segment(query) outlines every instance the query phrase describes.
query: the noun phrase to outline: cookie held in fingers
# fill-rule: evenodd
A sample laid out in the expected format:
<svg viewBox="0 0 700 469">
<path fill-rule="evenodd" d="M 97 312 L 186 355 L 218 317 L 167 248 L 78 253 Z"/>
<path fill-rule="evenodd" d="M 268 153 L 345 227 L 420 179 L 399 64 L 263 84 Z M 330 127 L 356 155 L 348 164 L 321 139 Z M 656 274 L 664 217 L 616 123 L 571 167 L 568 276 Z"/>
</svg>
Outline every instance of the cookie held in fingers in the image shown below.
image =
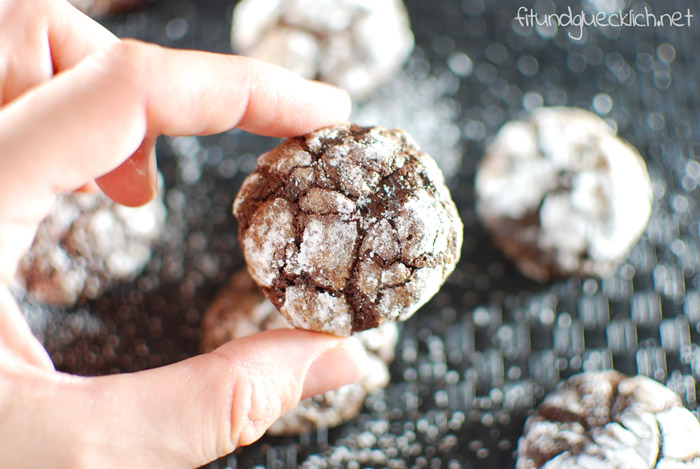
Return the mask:
<svg viewBox="0 0 700 469">
<path fill-rule="evenodd" d="M 239 222 L 239 239 L 251 275 L 269 299 L 295 327 L 345 336 L 390 322 L 405 320 L 436 293 L 454 268 L 460 256 L 463 226 L 439 168 L 430 156 L 421 152 L 409 136 L 401 130 L 341 124 L 287 140 L 275 149 L 261 156 L 256 170 L 246 178 L 234 203 L 234 212 Z"/>
<path fill-rule="evenodd" d="M 294 408 L 279 418 L 268 430 L 269 435 L 291 435 L 311 431 L 317 428 L 330 428 L 341 424 L 355 417 L 361 410 L 365 399 L 368 394 L 387 385 L 389 381 L 388 364 L 394 359 L 394 351 L 398 338 L 398 325 L 391 323 L 378 328 L 359 333 L 355 336 L 365 348 L 368 357 L 367 366 L 361 381 L 303 400 Z M 261 331 L 291 327 L 286 320 L 265 297 L 246 271 L 242 270 L 235 274 L 227 285 L 223 287 L 204 315 L 202 322 L 202 352 L 210 352 L 227 341 L 248 336 Z"/>
<path fill-rule="evenodd" d="M 572 275 L 605 277 L 613 273 L 627 257 L 646 227 L 651 211 L 652 192 L 650 180 L 644 161 L 635 149 L 616 135 L 613 128 L 597 116 L 580 108 L 540 108 L 523 120 L 509 122 L 503 126 L 487 149 L 477 171 L 476 182 L 477 212 L 494 241 L 525 275 L 542 282 L 557 277 Z"/>
<path fill-rule="evenodd" d="M 603 469 L 700 468 L 700 422 L 681 402 L 677 395 L 660 383 L 643 376 L 627 377 L 617 372 L 587 372 L 574 376 L 545 398 L 535 414 L 528 419 L 518 445 L 516 469 L 593 468 Z"/>
</svg>

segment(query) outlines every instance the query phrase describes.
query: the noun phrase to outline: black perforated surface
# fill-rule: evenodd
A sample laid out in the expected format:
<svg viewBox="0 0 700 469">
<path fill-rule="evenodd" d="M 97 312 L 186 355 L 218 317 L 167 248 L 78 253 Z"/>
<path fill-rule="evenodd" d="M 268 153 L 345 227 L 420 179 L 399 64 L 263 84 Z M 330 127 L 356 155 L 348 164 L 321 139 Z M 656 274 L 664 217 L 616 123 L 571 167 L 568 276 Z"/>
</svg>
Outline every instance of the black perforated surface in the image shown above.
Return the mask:
<svg viewBox="0 0 700 469">
<path fill-rule="evenodd" d="M 447 148 L 460 150 L 451 186 L 466 227 L 462 261 L 444 289 L 403 327 L 389 387 L 369 398 L 360 417 L 341 427 L 292 438 L 266 438 L 214 463 L 210 467 L 444 467 L 505 468 L 514 466 L 513 454 L 527 414 L 561 379 L 584 370 L 614 368 L 625 373 L 649 375 L 674 389 L 697 416 L 700 373 L 700 214 L 698 194 L 700 141 L 698 87 L 700 58 L 694 49 L 700 42 L 700 18 L 693 17 L 689 28 L 587 28 L 583 40 L 573 41 L 565 30 L 536 32 L 513 23 L 520 1 L 432 1 L 408 0 L 417 47 L 402 75 L 373 98 L 391 102 L 376 124 L 413 126 L 417 141 L 432 153 Z M 639 149 L 647 161 L 654 187 L 654 209 L 648 228 L 626 263 L 610 279 L 566 279 L 541 286 L 524 278 L 495 249 L 474 216 L 473 172 L 486 144 L 504 122 L 540 105 L 569 105 L 595 111 L 617 126 L 619 134 Z M 277 142 L 233 130 L 223 135 L 201 138 L 163 139 L 158 143 L 159 163 L 165 178 L 169 213 L 168 235 L 139 279 L 73 311 L 30 309 L 30 319 L 60 369 L 83 374 L 102 374 L 160 366 L 197 353 L 200 317 L 218 287 L 243 263 L 230 206 L 243 178 L 254 166 L 256 156 Z M 227 52 L 233 0 L 160 0 L 137 11 L 104 22 L 116 33 L 172 46 Z M 626 5 L 627 10 L 649 8 L 656 14 L 679 11 L 700 15 L 700 4 L 679 1 Z M 587 9 L 616 2 L 557 1 L 558 11 Z M 412 90 L 430 90 L 436 99 L 423 104 L 410 96 Z M 421 124 L 446 131 L 421 143 Z M 552 2 L 540 0 L 527 7 L 546 14 Z M 406 110 L 414 117 L 406 124 L 395 124 Z M 359 112 L 372 105 L 357 103 Z"/>
</svg>

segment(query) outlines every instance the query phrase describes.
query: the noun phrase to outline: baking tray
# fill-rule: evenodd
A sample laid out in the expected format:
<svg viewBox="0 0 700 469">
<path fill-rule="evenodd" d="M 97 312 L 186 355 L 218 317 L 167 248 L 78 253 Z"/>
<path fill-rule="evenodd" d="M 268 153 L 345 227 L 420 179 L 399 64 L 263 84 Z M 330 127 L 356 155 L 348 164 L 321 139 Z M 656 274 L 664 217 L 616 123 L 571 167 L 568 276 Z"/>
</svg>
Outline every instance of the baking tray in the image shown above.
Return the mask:
<svg viewBox="0 0 700 469">
<path fill-rule="evenodd" d="M 268 437 L 210 464 L 209 468 L 384 467 L 510 468 L 526 416 L 559 381 L 584 370 L 610 369 L 649 376 L 671 387 L 697 416 L 700 369 L 700 215 L 698 192 L 700 142 L 698 88 L 700 57 L 691 51 L 700 43 L 699 17 L 691 18 L 691 27 L 608 28 L 588 26 L 581 41 L 571 40 L 566 29 L 520 27 L 514 19 L 522 2 L 473 0 L 432 2 L 407 0 L 417 49 L 399 75 L 364 103 L 356 103 L 355 117 L 390 126 L 404 126 L 443 165 L 466 228 L 461 262 L 441 292 L 403 326 L 388 388 L 370 395 L 361 414 L 348 424 L 295 437 Z M 624 265 L 605 280 L 571 278 L 540 285 L 525 278 L 495 249 L 474 215 L 474 171 L 486 145 L 503 123 L 541 105 L 566 105 L 588 109 L 609 120 L 643 154 L 653 179 L 654 205 L 648 228 Z M 168 209 L 167 233 L 144 272 L 132 282 L 118 286 L 100 298 L 69 310 L 27 305 L 28 319 L 60 370 L 87 375 L 134 371 L 172 363 L 198 353 L 199 319 L 215 293 L 242 264 L 231 207 L 238 188 L 259 154 L 278 142 L 235 130 L 211 137 L 161 138 L 157 147 Z M 230 53 L 229 34 L 232 0 L 161 0 L 103 23 L 119 36 L 143 39 L 168 46 Z M 525 6 L 541 14 L 557 11 L 643 10 L 645 6 L 656 14 L 680 11 L 700 15 L 697 2 L 556 1 L 540 0 Z"/>
</svg>

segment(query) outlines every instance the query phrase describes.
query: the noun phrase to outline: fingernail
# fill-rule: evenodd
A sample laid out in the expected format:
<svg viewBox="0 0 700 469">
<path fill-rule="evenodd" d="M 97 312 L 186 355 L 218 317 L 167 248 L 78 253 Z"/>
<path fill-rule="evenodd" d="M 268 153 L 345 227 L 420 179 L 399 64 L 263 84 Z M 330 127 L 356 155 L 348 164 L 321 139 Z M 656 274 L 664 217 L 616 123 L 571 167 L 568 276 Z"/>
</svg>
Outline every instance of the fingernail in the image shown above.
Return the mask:
<svg viewBox="0 0 700 469">
<path fill-rule="evenodd" d="M 350 337 L 334 348 L 327 351 L 316 359 L 311 365 L 305 377 L 303 389 L 302 398 L 309 397 L 342 387 L 347 384 L 353 383 L 361 379 L 368 358 L 365 349 L 356 338 Z"/>
<path fill-rule="evenodd" d="M 143 205 L 153 200 L 157 194 L 158 178 L 155 148 L 155 138 L 146 137 L 137 151 L 119 166 L 107 174 L 100 177 L 95 181 L 106 195 L 116 202 L 128 206 L 134 207 Z"/>
</svg>

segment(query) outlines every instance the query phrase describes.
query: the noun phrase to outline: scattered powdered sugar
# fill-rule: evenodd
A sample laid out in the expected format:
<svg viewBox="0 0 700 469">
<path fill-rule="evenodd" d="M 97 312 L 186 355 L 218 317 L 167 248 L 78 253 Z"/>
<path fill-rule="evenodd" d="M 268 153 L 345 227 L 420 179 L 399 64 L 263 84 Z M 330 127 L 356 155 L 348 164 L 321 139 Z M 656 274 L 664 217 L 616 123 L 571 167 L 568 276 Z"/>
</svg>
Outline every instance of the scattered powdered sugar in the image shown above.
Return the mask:
<svg viewBox="0 0 700 469">
<path fill-rule="evenodd" d="M 297 439 L 267 439 L 210 465 L 214 468 L 259 467 L 442 467 L 450 468 L 512 465 L 513 445 L 522 431 L 522 418 L 557 381 L 583 366 L 619 366 L 632 373 L 665 373 L 664 378 L 676 384 L 688 406 L 697 414 L 697 372 L 699 355 L 694 345 L 682 347 L 680 362 L 675 347 L 659 346 L 658 318 L 639 327 L 634 319 L 622 321 L 633 333 L 624 340 L 611 334 L 620 313 L 643 296 L 650 306 L 661 300 L 664 312 L 689 317 L 691 342 L 697 326 L 698 245 L 696 224 L 699 176 L 695 126 L 688 122 L 687 96 L 697 92 L 686 45 L 697 43 L 674 31 L 602 29 L 572 47 L 563 41 L 565 31 L 543 42 L 537 29 L 526 37 L 506 21 L 497 21 L 504 9 L 514 11 L 519 5 L 467 0 L 433 7 L 425 2 L 410 2 L 417 37 L 437 76 L 446 64 L 460 79 L 457 111 L 465 138 L 465 161 L 494 134 L 497 126 L 517 113 L 543 104 L 589 106 L 612 121 L 642 149 L 650 149 L 647 159 L 655 185 L 656 203 L 647 238 L 634 248 L 629 263 L 606 281 L 572 279 L 534 288 L 512 272 L 473 227 L 471 189 L 473 172 L 470 160 L 452 187 L 459 188 L 460 208 L 467 224 L 465 255 L 451 289 L 439 296 L 434 309 L 406 324 L 399 353 L 413 361 L 396 361 L 392 385 L 372 399 L 359 418 L 339 430 L 313 432 Z M 252 170 L 259 154 L 275 145 L 234 131 L 220 137 L 192 137 L 202 143 L 200 154 L 183 165 L 171 148 L 174 138 L 159 139 L 159 165 L 168 170 L 170 210 L 167 253 L 157 253 L 148 270 L 126 289 L 105 296 L 129 298 L 130 318 L 114 303 L 95 302 L 90 316 L 81 309 L 74 316 L 118 318 L 119 359 L 110 359 L 103 338 L 88 342 L 99 350 L 97 364 L 85 364 L 95 350 L 78 341 L 64 346 L 66 360 L 55 362 L 64 370 L 132 371 L 147 367 L 134 345 L 134 337 L 149 344 L 148 367 L 193 354 L 198 335 L 189 325 L 194 310 L 203 311 L 213 289 L 242 264 L 229 207 L 242 176 Z M 115 21 L 117 34 L 154 41 L 168 41 L 166 45 L 229 52 L 220 2 L 158 2 Z M 581 5 L 610 12 L 633 5 L 627 0 L 584 0 Z M 524 311 L 525 319 L 512 306 L 529 294 L 548 299 Z M 446 145 L 436 134 L 417 139 L 437 160 L 445 157 L 427 144 Z M 423 98 L 407 94 L 387 103 L 386 113 Z M 586 338 L 585 344 L 557 338 L 556 331 L 574 335 L 582 321 Z M 493 426 L 477 409 L 502 392 L 506 400 L 493 399 Z M 183 39 L 171 40 L 170 24 L 190 25 Z M 508 331 L 524 331 L 526 340 L 499 338 Z M 203 259 L 214 258 L 217 274 L 201 269 Z M 189 302 L 192 279 L 199 279 L 195 300 Z M 166 327 L 162 336 L 150 325 L 161 320 Z M 437 380 L 431 372 L 447 366 L 448 373 Z M 491 50 L 504 51 L 504 62 L 494 60 Z M 669 49 L 678 55 L 672 64 L 662 53 Z M 444 346 L 444 355 L 435 352 L 435 342 Z M 415 112 L 399 118 L 419 121 Z M 544 340 L 555 326 L 554 342 Z M 605 40 L 621 32 L 625 40 Z M 68 356 L 76 357 L 77 364 L 68 365 Z M 674 211 L 687 200 L 685 212 Z M 161 302 L 169 305 L 167 310 L 156 308 Z M 421 129 L 408 129 L 418 138 Z M 449 378 L 459 374 L 458 386 Z M 367 103 L 353 103 L 356 111 Z M 476 340 L 470 326 L 474 317 Z M 635 422 L 621 421 L 627 429 Z M 451 426 L 467 419 L 463 427 Z M 395 80 L 406 80 L 405 71 Z M 671 287 L 677 296 L 667 297 Z M 435 114 L 420 119 L 436 120 Z"/>
<path fill-rule="evenodd" d="M 356 103 L 351 116 L 352 120 L 362 125 L 381 125 L 392 128 L 398 128 L 406 130 L 422 150 L 433 157 L 450 186 L 460 169 L 463 149 L 460 139 L 461 133 L 457 122 L 458 116 L 457 105 L 449 95 L 446 85 L 438 78 L 428 74 L 420 68 L 419 59 L 411 58 L 406 66 L 390 81 L 365 100 Z"/>
</svg>

